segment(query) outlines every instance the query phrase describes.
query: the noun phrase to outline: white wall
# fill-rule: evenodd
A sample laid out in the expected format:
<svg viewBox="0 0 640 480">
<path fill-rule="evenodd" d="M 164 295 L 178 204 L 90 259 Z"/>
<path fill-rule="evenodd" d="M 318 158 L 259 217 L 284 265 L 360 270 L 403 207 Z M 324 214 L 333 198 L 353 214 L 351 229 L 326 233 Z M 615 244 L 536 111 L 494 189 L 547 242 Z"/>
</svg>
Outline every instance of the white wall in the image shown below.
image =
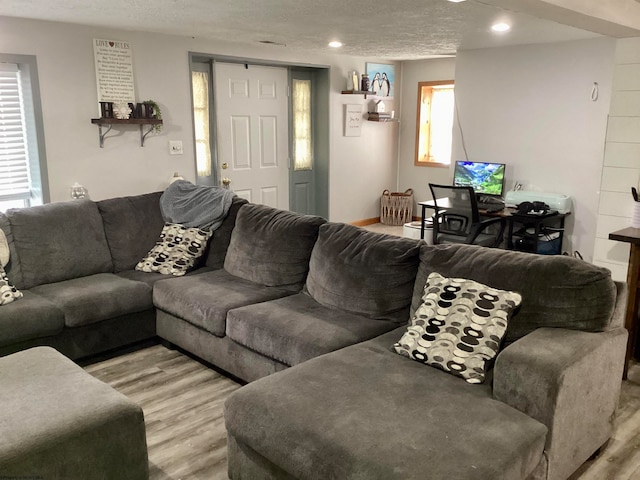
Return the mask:
<svg viewBox="0 0 640 480">
<path fill-rule="evenodd" d="M 591 261 L 594 249 L 604 150 L 604 143 L 612 86 L 615 45 L 613 38 L 515 47 L 462 51 L 458 53 L 456 65 L 456 97 L 459 115 L 469 160 L 507 163 L 507 185 L 509 189 L 517 179 L 527 190 L 564 193 L 573 197 L 573 210 L 566 224 L 567 230 L 563 249 L 580 251 L 586 260 Z M 454 136 L 453 159 L 464 159 L 464 153 L 459 136 Z M 593 83 L 598 82 L 600 95 L 597 101 L 591 101 Z"/>
<path fill-rule="evenodd" d="M 617 40 L 612 97 L 606 142 L 594 257 L 594 263 L 610 269 L 614 279 L 622 281 L 626 280 L 630 249 L 629 244 L 608 240 L 608 234 L 630 226 L 634 202 L 630 192 L 632 185 L 639 189 L 640 177 L 640 38 L 635 38 Z"/>
<path fill-rule="evenodd" d="M 345 87 L 348 70 L 364 71 L 365 62 L 378 60 L 335 55 L 316 55 L 279 47 L 246 46 L 181 37 L 0 17 L 0 53 L 36 55 L 40 79 L 51 201 L 61 201 L 69 199 L 69 187 L 76 181 L 84 185 L 95 200 L 122 195 L 136 194 L 163 189 L 175 170 L 191 181 L 196 179 L 190 101 L 189 51 L 306 64 L 329 65 L 331 69 L 330 117 L 331 121 L 330 156 L 330 220 L 354 221 L 379 215 L 379 197 L 382 190 L 395 185 L 397 170 L 397 132 L 394 126 L 364 122 L 361 137 L 342 137 L 343 103 L 365 103 L 364 98 L 339 94 Z M 98 128 L 90 123 L 90 118 L 98 116 L 96 85 L 92 41 L 93 37 L 127 41 L 132 44 L 136 94 L 138 100 L 155 99 L 162 108 L 164 127 L 160 135 L 148 137 L 144 148 L 139 147 L 139 131 L 133 125 L 119 130 L 122 134 L 106 139 L 104 150 L 98 147 Z M 171 157 L 168 153 L 168 140 L 183 140 L 184 155 Z"/>
</svg>

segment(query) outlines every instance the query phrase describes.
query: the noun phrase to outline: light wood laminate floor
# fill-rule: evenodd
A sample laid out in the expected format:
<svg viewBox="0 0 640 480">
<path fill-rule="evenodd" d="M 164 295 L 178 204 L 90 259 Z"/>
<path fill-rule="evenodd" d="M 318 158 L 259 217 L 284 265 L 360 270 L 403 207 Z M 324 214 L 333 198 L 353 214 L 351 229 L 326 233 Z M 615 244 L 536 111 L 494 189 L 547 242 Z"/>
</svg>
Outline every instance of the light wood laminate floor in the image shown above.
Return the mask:
<svg viewBox="0 0 640 480">
<path fill-rule="evenodd" d="M 226 398 L 241 385 L 178 351 L 156 345 L 84 367 L 89 373 L 114 387 L 142 407 L 145 415 L 150 466 L 150 480 L 226 480 L 226 433 L 223 417 L 223 404 Z M 640 480 L 640 364 L 633 362 L 629 372 L 629 380 L 623 382 L 621 399 L 613 437 L 599 457 L 586 463 L 572 476 L 570 480 Z"/>
</svg>

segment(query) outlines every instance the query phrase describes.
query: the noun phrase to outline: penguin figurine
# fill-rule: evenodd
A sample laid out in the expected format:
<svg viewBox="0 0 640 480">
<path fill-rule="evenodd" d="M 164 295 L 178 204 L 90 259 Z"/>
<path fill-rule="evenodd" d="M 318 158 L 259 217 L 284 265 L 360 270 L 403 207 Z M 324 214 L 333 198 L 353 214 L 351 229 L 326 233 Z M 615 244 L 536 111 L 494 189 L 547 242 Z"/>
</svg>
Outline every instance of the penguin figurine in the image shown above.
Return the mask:
<svg viewBox="0 0 640 480">
<path fill-rule="evenodd" d="M 382 74 L 380 89 L 382 97 L 383 96 L 390 96 L 391 92 L 391 84 L 386 73 L 384 71 Z"/>
</svg>

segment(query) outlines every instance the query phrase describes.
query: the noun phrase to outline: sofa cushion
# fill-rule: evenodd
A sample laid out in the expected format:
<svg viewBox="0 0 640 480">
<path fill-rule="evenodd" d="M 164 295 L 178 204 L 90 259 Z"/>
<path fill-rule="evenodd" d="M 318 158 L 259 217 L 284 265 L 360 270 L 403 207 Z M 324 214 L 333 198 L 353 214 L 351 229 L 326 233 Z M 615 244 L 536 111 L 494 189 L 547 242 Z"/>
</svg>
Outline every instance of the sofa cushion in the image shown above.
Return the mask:
<svg viewBox="0 0 640 480">
<path fill-rule="evenodd" d="M 159 201 L 162 192 L 155 192 L 146 194 L 108 199 L 97 202 L 97 206 L 102 217 L 106 237 L 112 258 L 115 272 L 132 269 L 149 251 L 155 244 L 164 225 L 164 221 L 160 210 Z"/>
<path fill-rule="evenodd" d="M 126 314 L 140 312 L 152 308 L 152 288 L 145 283 L 129 280 L 110 273 L 104 273 L 33 287 L 33 292 L 49 300 L 64 313 L 64 322 L 67 327 L 76 327 L 94 323 Z"/>
<path fill-rule="evenodd" d="M 156 272 L 145 272 L 137 270 L 126 270 L 117 273 L 118 276 L 127 279 L 137 281 L 144 282 L 153 287 L 153 286 L 157 281 L 165 279 L 171 279 L 182 278 L 171 275 L 167 275 Z M 215 270 L 209 267 L 201 267 L 187 272 L 186 276 L 202 273 Z"/>
<path fill-rule="evenodd" d="M 327 223 L 321 227 L 319 237 L 311 256 L 309 273 L 306 285 L 311 296 L 321 304 L 374 318 L 405 322 L 409 321 L 409 310 L 415 277 L 419 261 L 419 241 L 366 231 L 361 228 L 345 224 Z"/>
<path fill-rule="evenodd" d="M 221 337 L 225 336 L 227 312 L 234 308 L 276 299 L 293 294 L 290 291 L 275 287 L 269 287 L 257 284 L 232 275 L 224 270 L 215 270 L 199 274 L 178 278 L 162 280 L 155 283 L 153 290 L 153 300 L 156 307 L 166 312 L 183 319 L 192 324 L 216 336 Z"/>
<path fill-rule="evenodd" d="M 395 328 L 397 325 L 391 322 L 376 320 L 320 305 L 307 294 L 301 293 L 296 295 L 231 310 L 227 316 L 226 335 L 236 342 L 254 351 L 285 364 L 291 366 L 323 354 L 372 338 Z"/>
<path fill-rule="evenodd" d="M 504 343 L 510 343 L 541 327 L 565 328 L 588 331 L 602 331 L 608 328 L 612 319 L 617 291 L 609 271 L 578 259 L 560 255 L 550 256 L 465 245 L 423 245 L 420 256 L 421 260 L 414 291 L 412 306 L 412 316 L 421 302 L 422 290 L 429 274 L 435 271 L 445 276 L 467 278 L 498 289 L 517 291 L 522 295 L 522 305 L 510 320 Z"/>
<path fill-rule="evenodd" d="M 192 227 L 188 227 L 178 224 L 165 224 L 155 246 L 149 251 L 147 255 L 138 262 L 134 269 L 145 272 L 156 272 L 167 275 L 182 276 L 195 266 L 206 250 L 207 243 L 211 235 L 210 231 Z"/>
<path fill-rule="evenodd" d="M 471 385 L 459 378 L 409 360 L 392 352 L 390 346 L 399 339 L 404 329 L 397 329 L 377 338 L 318 357 L 249 384 L 234 392 L 225 403 L 225 421 L 228 433 L 237 441 L 295 478 L 422 479 L 447 480 L 527 478 L 542 458 L 547 428 L 541 423 L 502 402 L 493 400 L 490 385 Z"/>
<path fill-rule="evenodd" d="M 205 266 L 216 269 L 223 268 L 232 233 L 236 223 L 238 213 L 241 207 L 248 203 L 246 199 L 236 196 L 233 199 L 227 215 L 222 224 L 213 233 L 212 237 L 209 242 L 209 247 L 206 255 Z"/>
<path fill-rule="evenodd" d="M 0 346 L 10 345 L 19 342 L 58 334 L 64 329 L 64 316 L 61 310 L 49 300 L 28 290 L 23 292 L 23 296 L 20 300 L 4 306 L 0 307 Z"/>
<path fill-rule="evenodd" d="M 16 251 L 19 258 L 21 277 L 21 283 L 16 279 L 11 277 L 18 289 L 27 289 L 35 286 L 111 271 L 113 267 L 102 221 L 96 204 L 88 200 L 76 200 L 20 209 L 9 209 L 7 215 Z"/>
<path fill-rule="evenodd" d="M 225 270 L 238 277 L 257 283 L 269 286 L 288 286 L 293 290 L 299 291 L 303 286 L 309 267 L 309 257 L 318 235 L 318 227 L 326 221 L 317 216 L 305 216 L 291 212 L 275 209 L 264 205 L 246 204 L 240 208 L 230 242 L 224 264 Z"/>
<path fill-rule="evenodd" d="M 446 371 L 463 378 L 470 383 L 482 383 L 485 378 L 487 363 L 496 357 L 502 340 L 506 332 L 508 319 L 511 313 L 521 302 L 521 296 L 517 293 L 495 289 L 471 280 L 444 277 L 434 272 L 429 275 L 425 286 L 421 304 L 416 311 L 407 330 L 402 337 L 393 347 L 396 352 L 409 358 Z"/>
</svg>

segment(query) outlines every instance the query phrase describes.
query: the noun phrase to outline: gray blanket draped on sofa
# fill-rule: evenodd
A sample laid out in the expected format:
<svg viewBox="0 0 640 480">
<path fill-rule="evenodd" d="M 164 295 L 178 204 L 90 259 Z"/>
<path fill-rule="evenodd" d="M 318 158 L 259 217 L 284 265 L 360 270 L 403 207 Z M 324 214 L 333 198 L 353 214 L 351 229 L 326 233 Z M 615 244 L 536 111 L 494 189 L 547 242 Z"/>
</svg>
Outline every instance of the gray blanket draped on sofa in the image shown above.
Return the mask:
<svg viewBox="0 0 640 480">
<path fill-rule="evenodd" d="M 197 185 L 185 180 L 177 180 L 167 188 L 160 198 L 160 205 L 163 217 L 166 222 L 181 224 L 187 227 L 194 227 L 214 231 L 221 225 L 228 212 L 235 192 L 221 187 Z"/>
</svg>

